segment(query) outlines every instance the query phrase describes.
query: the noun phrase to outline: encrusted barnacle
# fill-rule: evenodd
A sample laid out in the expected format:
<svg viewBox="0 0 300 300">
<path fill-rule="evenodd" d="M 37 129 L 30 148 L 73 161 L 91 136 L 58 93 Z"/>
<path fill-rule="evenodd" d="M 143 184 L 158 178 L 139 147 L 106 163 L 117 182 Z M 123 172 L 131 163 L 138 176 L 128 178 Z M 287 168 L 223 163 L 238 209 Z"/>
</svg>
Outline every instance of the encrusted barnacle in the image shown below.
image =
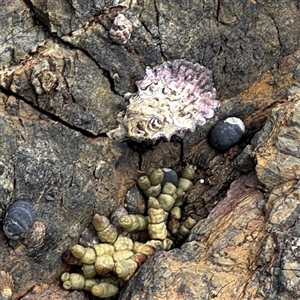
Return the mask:
<svg viewBox="0 0 300 300">
<path fill-rule="evenodd" d="M 98 274 L 105 274 L 111 272 L 113 269 L 115 264 L 113 259 L 112 255 L 104 255 L 100 256 L 97 256 L 96 259 L 94 266 L 97 273 Z"/>
<path fill-rule="evenodd" d="M 101 298 L 107 298 L 115 296 L 118 293 L 119 289 L 116 285 L 108 283 L 103 283 L 103 282 L 93 286 L 91 289 L 91 293 L 95 296 Z"/>
<path fill-rule="evenodd" d="M 121 235 L 119 235 L 117 239 L 113 245 L 116 252 L 117 251 L 128 250 L 132 251 L 133 249 L 133 240 L 128 237 Z"/>
<path fill-rule="evenodd" d="M 95 251 L 96 255 L 97 256 L 108 255 L 112 255 L 115 251 L 115 247 L 113 245 L 106 243 L 102 243 L 98 244 L 93 246 L 93 247 Z"/>
<path fill-rule="evenodd" d="M 96 270 L 94 264 L 83 264 L 82 267 L 82 271 L 85 278 L 86 279 L 90 279 L 96 276 Z"/>
<path fill-rule="evenodd" d="M 91 290 L 94 285 L 99 284 L 100 280 L 95 278 L 87 278 L 86 276 L 84 288 L 83 289 L 87 291 L 91 291 Z"/>
<path fill-rule="evenodd" d="M 127 281 L 133 276 L 135 272 L 138 267 L 138 263 L 135 260 L 131 259 L 124 259 L 126 260 L 122 260 L 115 263 L 114 272 L 118 277 L 123 279 Z"/>
<path fill-rule="evenodd" d="M 15 201 L 9 208 L 4 219 L 3 224 L 3 229 L 5 234 L 9 239 L 16 240 L 25 236 L 33 225 L 36 217 L 36 213 L 33 207 L 28 202 L 24 201 Z"/>
<path fill-rule="evenodd" d="M 128 259 L 132 257 L 134 253 L 132 252 L 134 251 L 126 250 L 119 250 L 121 251 L 116 251 L 112 256 L 114 261 L 117 262 L 119 261 Z"/>
<path fill-rule="evenodd" d="M 180 226 L 179 230 L 179 234 L 184 238 L 188 237 L 189 234 L 191 229 L 195 226 L 197 222 L 193 218 L 189 217 L 183 222 L 184 223 Z"/>
<path fill-rule="evenodd" d="M 181 177 L 180 176 L 178 186 L 183 192 L 187 192 L 192 186 L 193 184 L 191 180 Z"/>
<path fill-rule="evenodd" d="M 85 248 L 82 246 L 78 244 L 73 246 L 72 245 L 71 251 L 74 257 L 75 257 L 81 260 L 79 261 L 84 264 L 92 264 L 95 262 L 96 258 L 96 254 L 94 249 L 92 248 Z"/>
<path fill-rule="evenodd" d="M 162 193 L 164 194 L 173 195 L 175 194 L 177 189 L 175 185 L 174 184 L 170 182 L 166 182 L 163 186 L 162 189 Z"/>
<path fill-rule="evenodd" d="M 187 164 L 189 165 L 186 165 L 183 169 L 181 173 L 181 177 L 186 179 L 193 180 L 195 175 L 195 170 L 194 166 Z"/>
<path fill-rule="evenodd" d="M 151 187 L 151 183 L 149 177 L 147 175 L 143 175 L 139 177 L 138 176 L 137 182 L 139 187 L 144 191 L 145 191 L 149 188 Z"/>
<path fill-rule="evenodd" d="M 160 204 L 160 205 L 166 212 L 170 211 L 173 206 L 175 202 L 175 200 L 173 196 L 166 194 L 161 194 L 158 196 L 158 200 Z"/>
<path fill-rule="evenodd" d="M 155 186 L 161 183 L 164 177 L 164 173 L 162 169 L 158 168 L 158 169 L 153 170 L 150 175 L 149 178 L 150 181 L 152 186 Z"/>
<path fill-rule="evenodd" d="M 156 224 L 149 224 L 148 227 L 149 234 L 152 239 L 157 239 L 162 240 L 166 239 L 167 235 L 167 231 L 166 224 L 163 222 Z"/>
<path fill-rule="evenodd" d="M 118 232 L 116 227 L 110 223 L 109 219 L 107 217 L 96 214 L 92 219 L 92 223 L 94 227 L 97 232 L 97 235 L 100 241 L 104 243 L 108 243 L 113 244 L 118 236 Z"/>
<path fill-rule="evenodd" d="M 110 138 L 121 139 L 131 138 L 138 141 L 147 140 L 155 141 L 161 138 L 165 138 L 169 141 L 174 134 L 182 138 L 187 130 L 195 131 L 197 125 L 204 125 L 206 121 L 214 116 L 214 110 L 220 106 L 219 101 L 216 100 L 216 91 L 213 85 L 212 72 L 198 63 L 189 62 L 185 58 L 172 61 L 166 61 L 159 65 L 152 68 L 147 67 L 145 77 L 141 80 L 136 82 L 138 90 L 136 94 L 125 95 L 129 102 L 126 112 L 122 112 L 118 116 L 119 127 L 107 133 Z"/>
<path fill-rule="evenodd" d="M 82 274 L 74 273 L 70 273 L 66 272 L 61 275 L 61 280 L 63 283 L 63 285 L 64 289 L 69 290 L 82 290 L 84 287 L 85 283 L 85 279 L 83 275 Z"/>
<path fill-rule="evenodd" d="M 161 192 L 161 184 L 157 184 L 159 185 L 151 186 L 146 191 L 145 189 L 144 193 L 146 196 L 147 197 L 157 197 Z"/>
<path fill-rule="evenodd" d="M 11 276 L 8 272 L 2 271 L 0 271 L 0 299 L 9 299 L 12 297 L 13 291 L 13 281 Z"/>
<path fill-rule="evenodd" d="M 245 133 L 245 127 L 243 122 L 241 119 L 234 117 L 230 117 L 226 119 L 221 121 L 220 121 L 213 126 L 210 131 L 208 137 L 208 141 L 211 146 L 216 150 L 220 152 L 224 152 L 228 150 L 232 147 L 238 144 L 241 139 Z"/>
<path fill-rule="evenodd" d="M 131 35 L 132 29 L 132 22 L 126 18 L 124 14 L 118 14 L 115 18 L 112 26 L 110 30 L 109 29 L 110 38 L 115 42 L 119 44 L 125 44 L 129 39 Z"/>
<path fill-rule="evenodd" d="M 25 236 L 24 243 L 27 247 L 31 248 L 35 248 L 39 246 L 43 243 L 46 232 L 46 227 L 43 222 L 39 221 L 36 221 L 33 225 L 29 231 Z"/>
<path fill-rule="evenodd" d="M 135 243 L 134 241 L 134 252 L 137 253 L 142 253 L 146 255 L 147 257 L 150 256 L 154 255 L 157 249 L 153 244 L 145 243 L 141 243 L 136 241 Z M 158 242 L 160 242 L 159 240 Z"/>
<path fill-rule="evenodd" d="M 137 215 L 133 214 L 132 215 L 124 216 L 119 219 L 119 222 L 120 224 L 124 229 L 125 230 L 129 232 L 135 231 L 139 231 L 146 230 L 148 225 L 148 221 L 146 217 L 145 216 L 136 214 Z"/>
</svg>

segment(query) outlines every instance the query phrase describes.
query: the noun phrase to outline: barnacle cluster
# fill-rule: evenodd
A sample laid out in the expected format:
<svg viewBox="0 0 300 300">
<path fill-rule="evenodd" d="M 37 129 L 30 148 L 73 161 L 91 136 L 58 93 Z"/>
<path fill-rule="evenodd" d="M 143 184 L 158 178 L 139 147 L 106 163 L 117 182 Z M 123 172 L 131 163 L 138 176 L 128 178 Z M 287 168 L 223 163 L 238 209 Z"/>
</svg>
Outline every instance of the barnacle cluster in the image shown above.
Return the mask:
<svg viewBox="0 0 300 300">
<path fill-rule="evenodd" d="M 132 30 L 132 22 L 126 18 L 123 14 L 118 14 L 114 20 L 113 24 L 110 30 L 109 29 L 110 38 L 115 42 L 119 44 L 124 44 L 129 40 Z"/>
<path fill-rule="evenodd" d="M 184 202 L 184 195 L 192 187 L 195 171 L 193 166 L 188 165 L 183 169 L 180 179 L 174 171 L 169 169 L 150 169 L 137 179 L 138 185 L 148 199 L 147 203 L 148 207 L 147 216 L 140 214 L 130 214 L 123 208 L 118 209 L 112 214 L 110 219 L 97 213 L 92 219 L 92 224 L 97 233 L 100 242 L 90 247 L 85 247 L 79 244 L 72 246 L 64 255 L 65 261 L 70 264 L 81 266 L 81 273 L 63 273 L 61 277 L 64 289 L 82 289 L 90 292 L 95 296 L 101 298 L 108 298 L 116 295 L 121 287 L 132 277 L 140 265 L 144 263 L 146 259 L 160 250 L 170 250 L 175 242 L 184 240 L 188 235 L 191 229 L 197 222 L 189 216 L 185 221 L 181 221 L 181 207 Z M 142 243 L 137 233 L 147 231 L 146 237 Z"/>
<path fill-rule="evenodd" d="M 118 116 L 119 127 L 107 133 L 110 138 L 119 139 L 123 139 L 130 138 L 138 141 L 147 140 L 155 141 L 160 138 L 164 138 L 170 140 L 174 134 L 182 138 L 187 130 L 195 131 L 197 125 L 204 125 L 207 119 L 214 117 L 214 111 L 219 105 L 219 101 L 216 100 L 216 91 L 213 84 L 212 73 L 211 71 L 198 63 L 189 62 L 185 58 L 172 61 L 166 61 L 161 64 L 153 68 L 147 67 L 145 77 L 141 80 L 136 82 L 138 90 L 135 94 L 126 94 L 125 99 L 129 100 L 129 104 L 125 112 L 121 112 Z"/>
</svg>

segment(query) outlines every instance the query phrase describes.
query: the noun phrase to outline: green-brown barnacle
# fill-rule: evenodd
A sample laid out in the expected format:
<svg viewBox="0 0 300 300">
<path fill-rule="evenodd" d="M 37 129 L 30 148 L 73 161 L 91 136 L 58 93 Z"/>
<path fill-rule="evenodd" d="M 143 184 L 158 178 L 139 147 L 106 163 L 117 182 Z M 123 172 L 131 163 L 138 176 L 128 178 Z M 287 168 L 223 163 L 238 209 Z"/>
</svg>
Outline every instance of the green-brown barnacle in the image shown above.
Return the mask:
<svg viewBox="0 0 300 300">
<path fill-rule="evenodd" d="M 127 231 L 127 232 L 138 231 L 146 230 L 148 225 L 148 220 L 145 216 L 136 214 L 132 214 L 130 215 L 124 216 L 119 219 L 119 222 L 123 229 Z"/>
<path fill-rule="evenodd" d="M 137 182 L 139 187 L 144 191 L 150 188 L 151 187 L 151 183 L 149 177 L 147 175 L 143 175 L 139 177 L 138 176 Z"/>
<path fill-rule="evenodd" d="M 78 244 L 73 246 L 72 245 L 71 251 L 74 257 L 79 258 L 81 263 L 84 264 L 92 264 L 94 263 L 96 258 L 96 254 L 93 248 L 85 248 L 82 246 Z"/>
<path fill-rule="evenodd" d="M 148 208 L 152 208 L 157 209 L 161 208 L 160 204 L 157 198 L 153 197 L 149 197 L 148 202 Z"/>
<path fill-rule="evenodd" d="M 96 272 L 94 264 L 83 264 L 82 267 L 82 271 L 85 278 L 88 279 L 92 278 L 96 276 Z"/>
<path fill-rule="evenodd" d="M 193 185 L 192 181 L 188 179 L 184 178 L 180 177 L 182 178 L 179 178 L 178 187 L 179 188 L 183 190 L 185 192 L 187 192 Z"/>
<path fill-rule="evenodd" d="M 146 245 L 148 245 L 152 247 L 154 250 L 154 254 L 156 251 L 160 251 L 163 250 L 163 245 L 161 240 L 150 240 L 146 242 Z"/>
<path fill-rule="evenodd" d="M 135 243 L 134 241 L 134 252 L 136 253 L 140 253 L 144 254 L 148 257 L 154 255 L 156 251 L 154 246 L 153 245 L 146 243 L 141 243 L 136 241 Z"/>
<path fill-rule="evenodd" d="M 181 177 L 186 179 L 193 180 L 195 175 L 195 169 L 193 165 L 188 165 L 190 164 L 186 165 L 183 169 L 181 173 Z"/>
<path fill-rule="evenodd" d="M 166 239 L 162 241 L 163 250 L 167 251 L 170 250 L 173 244 L 173 241 L 171 239 L 167 238 Z"/>
<path fill-rule="evenodd" d="M 149 198 L 150 197 L 157 197 L 161 192 L 161 184 L 157 184 L 159 185 L 152 186 L 146 190 L 145 189 L 144 194 L 147 195 L 145 196 Z"/>
<path fill-rule="evenodd" d="M 144 253 L 136 253 L 134 254 L 133 254 L 131 258 L 136 262 L 137 262 L 139 267 L 141 265 L 146 261 L 147 257 Z"/>
<path fill-rule="evenodd" d="M 94 285 L 91 289 L 91 291 L 92 295 L 93 295 L 100 298 L 107 298 L 115 296 L 119 291 L 119 288 L 115 285 L 107 283 L 101 283 Z"/>
<path fill-rule="evenodd" d="M 188 217 L 180 227 L 179 230 L 179 234 L 183 237 L 185 238 L 188 237 L 189 234 L 191 229 L 194 227 L 197 222 L 193 218 L 189 217 Z"/>
<path fill-rule="evenodd" d="M 113 244 L 116 240 L 118 236 L 118 232 L 115 226 L 111 224 L 109 224 L 105 229 L 101 231 L 97 231 L 97 235 L 100 241 L 104 243 L 108 243 Z"/>
<path fill-rule="evenodd" d="M 158 168 L 159 169 L 156 169 L 152 172 L 151 173 L 149 177 L 150 181 L 152 186 L 155 186 L 159 184 L 163 181 L 164 175 L 164 173 L 162 169 Z"/>
<path fill-rule="evenodd" d="M 177 189 L 177 188 L 174 184 L 170 182 L 166 182 L 163 186 L 162 189 L 162 193 L 165 194 L 172 195 L 176 193 Z"/>
<path fill-rule="evenodd" d="M 158 200 L 159 202 L 161 207 L 166 211 L 170 211 L 173 206 L 175 202 L 175 198 L 174 200 L 173 196 L 166 194 L 161 194 L 158 196 Z"/>
<path fill-rule="evenodd" d="M 148 231 L 151 238 L 151 239 L 155 239 L 164 240 L 167 236 L 167 230 L 166 225 L 163 221 L 162 223 L 156 224 L 149 224 L 148 227 Z"/>
<path fill-rule="evenodd" d="M 132 239 L 126 236 L 120 235 L 119 235 L 113 246 L 114 246 L 115 250 L 115 251 L 128 250 L 132 251 L 133 249 L 133 243 Z"/>
<path fill-rule="evenodd" d="M 105 216 L 99 215 L 100 214 L 95 214 L 92 219 L 92 224 L 94 228 L 97 232 L 100 231 L 101 231 L 108 227 L 110 223 L 109 219 Z"/>
<path fill-rule="evenodd" d="M 135 272 L 138 267 L 138 263 L 132 259 L 125 259 L 127 260 L 122 260 L 115 263 L 114 272 L 117 276 L 118 277 L 123 279 L 128 280 L 133 276 Z"/>
<path fill-rule="evenodd" d="M 146 169 L 145 174 L 149 177 L 151 174 L 155 169 L 154 167 L 150 167 Z"/>
<path fill-rule="evenodd" d="M 167 224 L 168 229 L 172 235 L 178 234 L 177 233 L 180 227 L 180 223 L 179 220 L 172 218 L 174 219 L 170 219 Z"/>
<path fill-rule="evenodd" d="M 95 251 L 96 255 L 97 256 L 108 255 L 112 255 L 115 251 L 115 249 L 113 245 L 106 243 L 102 243 L 98 244 L 93 246 L 93 247 Z"/>
<path fill-rule="evenodd" d="M 125 260 L 131 258 L 134 253 L 132 252 L 134 251 L 126 250 L 119 250 L 121 251 L 116 251 L 112 256 L 114 261 L 117 262 L 123 260 Z"/>
<path fill-rule="evenodd" d="M 94 266 L 97 274 L 105 274 L 113 270 L 114 266 L 114 261 L 111 255 L 103 255 L 101 256 L 97 256 Z"/>
<path fill-rule="evenodd" d="M 164 209 L 160 208 L 158 209 L 152 208 L 150 208 L 148 209 L 149 223 L 154 224 L 160 223 L 165 221 L 166 218 Z"/>
<path fill-rule="evenodd" d="M 75 273 L 63 273 L 61 277 L 61 281 L 63 282 L 63 288 L 67 290 L 82 290 L 84 286 L 85 282 L 85 279 L 83 275 Z"/>
<path fill-rule="evenodd" d="M 171 219 L 175 219 L 177 220 L 181 219 L 182 215 L 182 211 L 180 207 L 179 206 L 175 206 L 171 209 L 170 213 L 170 217 Z"/>
<path fill-rule="evenodd" d="M 83 290 L 90 291 L 91 291 L 91 289 L 94 285 L 99 284 L 99 279 L 93 278 L 86 278 L 85 280 L 85 284 Z"/>
</svg>

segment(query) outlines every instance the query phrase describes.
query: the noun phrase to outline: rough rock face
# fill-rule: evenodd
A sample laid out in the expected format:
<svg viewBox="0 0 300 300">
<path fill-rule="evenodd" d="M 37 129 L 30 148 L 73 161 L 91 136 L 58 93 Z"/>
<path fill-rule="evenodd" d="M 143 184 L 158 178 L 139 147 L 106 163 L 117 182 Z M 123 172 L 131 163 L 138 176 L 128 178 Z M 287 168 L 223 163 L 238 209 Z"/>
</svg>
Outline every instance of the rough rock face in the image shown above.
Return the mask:
<svg viewBox="0 0 300 300">
<path fill-rule="evenodd" d="M 0 269 L 10 274 L 14 282 L 12 299 L 87 299 L 87 295 L 80 292 L 65 292 L 57 280 L 67 267 L 62 261 L 62 253 L 75 243 L 95 212 L 108 216 L 116 207 L 123 206 L 127 191 L 134 186 L 139 169 L 144 170 L 148 167 L 170 167 L 178 170 L 184 162 L 198 166 L 195 184 L 187 196 L 184 216 L 190 215 L 200 221 L 187 242 L 179 249 L 159 253 L 145 264 L 122 292 L 119 299 L 168 299 L 209 299 L 296 299 L 300 297 L 298 276 L 299 268 L 299 150 L 299 105 L 297 84 L 300 74 L 300 11 L 298 1 L 291 0 L 275 1 L 266 0 L 196 1 L 93 1 L 87 6 L 86 1 L 26 0 L 9 0 L 2 3 L 0 34 L 0 208 L 1 226 L 9 205 L 20 198 L 32 204 L 37 213 L 37 221 L 43 221 L 47 229 L 43 244 L 35 248 L 26 247 L 22 241 L 9 241 L 0 229 Z M 159 141 L 153 146 L 112 141 L 107 138 L 106 133 L 117 126 L 116 117 L 123 108 L 123 97 L 126 92 L 136 93 L 135 82 L 143 78 L 146 66 L 153 67 L 163 62 L 183 58 L 194 63 L 199 63 L 211 70 L 221 104 L 216 117 L 183 138 L 168 143 Z M 207 143 L 207 134 L 214 123 L 231 116 L 240 117 L 245 122 L 246 136 L 239 144 L 224 154 L 212 150 Z M 125 13 L 133 28 L 130 39 L 124 45 L 113 43 L 108 34 L 116 15 Z M 146 295 L 140 288 L 147 288 Z"/>
</svg>

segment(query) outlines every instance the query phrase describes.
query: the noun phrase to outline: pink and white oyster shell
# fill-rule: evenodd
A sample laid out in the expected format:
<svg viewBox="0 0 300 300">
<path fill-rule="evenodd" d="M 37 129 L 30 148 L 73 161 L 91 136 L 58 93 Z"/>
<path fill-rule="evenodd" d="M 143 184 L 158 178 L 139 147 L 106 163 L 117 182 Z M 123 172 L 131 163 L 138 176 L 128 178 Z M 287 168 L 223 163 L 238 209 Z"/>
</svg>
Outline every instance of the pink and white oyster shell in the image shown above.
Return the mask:
<svg viewBox="0 0 300 300">
<path fill-rule="evenodd" d="M 193 63 L 183 59 L 171 61 L 167 61 L 153 68 L 147 67 L 145 77 L 141 80 L 136 82 L 138 89 L 137 93 L 124 96 L 129 99 L 129 104 L 126 111 L 119 114 L 117 119 L 119 123 L 119 127 L 107 133 L 110 138 L 121 139 L 133 139 L 138 141 L 147 140 L 155 141 L 163 137 L 169 141 L 174 134 L 182 138 L 187 130 L 195 131 L 197 125 L 204 125 L 207 119 L 214 117 L 214 110 L 219 107 L 220 103 L 216 99 L 216 91 L 213 85 L 212 72 L 208 69 L 198 63 Z"/>
</svg>

